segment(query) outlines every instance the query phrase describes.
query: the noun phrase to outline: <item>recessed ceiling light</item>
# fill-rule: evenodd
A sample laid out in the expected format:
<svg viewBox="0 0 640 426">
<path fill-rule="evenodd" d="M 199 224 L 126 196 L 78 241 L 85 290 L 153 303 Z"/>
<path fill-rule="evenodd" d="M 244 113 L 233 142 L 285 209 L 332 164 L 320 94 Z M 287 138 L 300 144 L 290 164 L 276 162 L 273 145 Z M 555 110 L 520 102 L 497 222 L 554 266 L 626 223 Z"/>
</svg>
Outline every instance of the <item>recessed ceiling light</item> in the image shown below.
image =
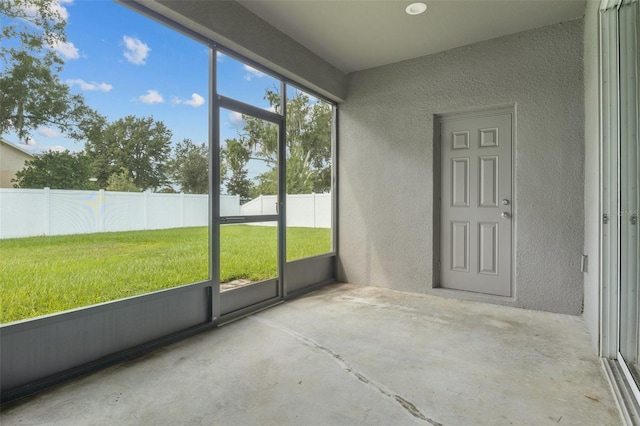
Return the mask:
<svg viewBox="0 0 640 426">
<path fill-rule="evenodd" d="M 406 9 L 406 13 L 410 15 L 417 15 L 422 13 L 426 11 L 427 7 L 428 6 L 424 3 L 420 2 L 416 2 L 409 5 Z"/>
</svg>

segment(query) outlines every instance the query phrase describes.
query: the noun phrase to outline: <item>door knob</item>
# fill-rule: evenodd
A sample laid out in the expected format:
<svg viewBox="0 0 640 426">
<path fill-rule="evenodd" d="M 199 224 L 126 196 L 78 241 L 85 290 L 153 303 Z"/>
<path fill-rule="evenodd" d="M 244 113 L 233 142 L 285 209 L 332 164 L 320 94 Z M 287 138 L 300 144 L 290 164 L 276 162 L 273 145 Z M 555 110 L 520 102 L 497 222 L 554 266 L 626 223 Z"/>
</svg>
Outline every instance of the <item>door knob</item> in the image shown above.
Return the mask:
<svg viewBox="0 0 640 426">
<path fill-rule="evenodd" d="M 511 217 L 511 215 L 507 212 L 502 212 L 501 215 L 502 218 L 507 219 Z"/>
</svg>

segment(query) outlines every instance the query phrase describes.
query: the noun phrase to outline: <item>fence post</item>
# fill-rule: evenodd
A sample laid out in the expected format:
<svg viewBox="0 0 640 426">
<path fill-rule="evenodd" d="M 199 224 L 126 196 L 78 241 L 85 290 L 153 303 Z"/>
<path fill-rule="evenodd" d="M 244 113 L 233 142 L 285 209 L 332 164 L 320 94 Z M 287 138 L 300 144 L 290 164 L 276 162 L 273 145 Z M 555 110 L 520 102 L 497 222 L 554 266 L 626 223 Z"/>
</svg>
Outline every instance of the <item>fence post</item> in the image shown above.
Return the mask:
<svg viewBox="0 0 640 426">
<path fill-rule="evenodd" d="M 104 230 L 104 221 L 105 213 L 104 215 L 105 205 L 105 190 L 101 188 L 98 192 L 98 232 L 103 232 Z"/>
<path fill-rule="evenodd" d="M 149 229 L 148 222 L 148 218 L 149 208 L 148 204 L 149 200 L 149 190 L 147 190 L 143 192 L 143 227 L 144 231 Z"/>
<path fill-rule="evenodd" d="M 50 192 L 50 188 L 46 186 L 43 190 L 44 202 L 44 209 L 43 207 L 44 215 L 44 235 L 50 235 L 51 231 L 51 219 Z"/>
<path fill-rule="evenodd" d="M 313 202 L 313 227 L 315 228 L 319 227 L 317 225 L 317 219 L 316 200 L 316 193 L 314 192 L 312 192 Z"/>
<path fill-rule="evenodd" d="M 180 194 L 180 227 L 184 227 L 185 225 L 185 199 L 185 195 L 182 191 Z"/>
</svg>

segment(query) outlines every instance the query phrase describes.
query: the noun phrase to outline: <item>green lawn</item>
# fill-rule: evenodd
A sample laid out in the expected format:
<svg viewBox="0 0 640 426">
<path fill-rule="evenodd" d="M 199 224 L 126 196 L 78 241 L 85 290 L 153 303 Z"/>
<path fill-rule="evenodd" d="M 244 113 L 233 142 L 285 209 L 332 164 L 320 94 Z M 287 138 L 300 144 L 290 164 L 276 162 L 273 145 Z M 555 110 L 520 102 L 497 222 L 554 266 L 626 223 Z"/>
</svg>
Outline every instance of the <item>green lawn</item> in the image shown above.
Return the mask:
<svg viewBox="0 0 640 426">
<path fill-rule="evenodd" d="M 208 279 L 208 229 L 204 227 L 148 231 L 123 232 L 0 240 L 0 322 L 4 323 L 94 304 Z M 276 275 L 276 258 L 277 236 L 275 227 L 234 225 L 221 227 L 221 281 L 225 282 L 237 279 L 262 280 Z M 292 260 L 328 252 L 330 248 L 330 229 L 287 228 L 287 259 Z"/>
</svg>

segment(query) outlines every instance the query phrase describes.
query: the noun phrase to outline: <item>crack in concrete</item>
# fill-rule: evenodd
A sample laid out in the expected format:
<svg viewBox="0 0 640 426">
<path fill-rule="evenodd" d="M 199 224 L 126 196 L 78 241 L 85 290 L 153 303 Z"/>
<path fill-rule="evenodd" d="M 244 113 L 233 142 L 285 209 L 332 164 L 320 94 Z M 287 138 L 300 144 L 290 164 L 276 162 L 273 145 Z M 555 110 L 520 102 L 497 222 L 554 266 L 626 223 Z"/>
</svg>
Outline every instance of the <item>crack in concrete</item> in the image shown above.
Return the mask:
<svg viewBox="0 0 640 426">
<path fill-rule="evenodd" d="M 299 333 L 291 329 L 280 323 L 253 315 L 249 318 L 257 321 L 288 334 L 305 345 L 319 350 L 329 355 L 347 372 L 351 374 L 362 383 L 375 390 L 396 403 L 408 413 L 415 418 L 431 424 L 433 426 L 443 426 L 442 424 L 426 417 L 414 404 L 402 397 L 384 388 L 384 386 L 375 382 L 371 379 L 367 377 L 352 366 L 339 354 L 330 348 L 322 345 L 314 340 Z"/>
</svg>

